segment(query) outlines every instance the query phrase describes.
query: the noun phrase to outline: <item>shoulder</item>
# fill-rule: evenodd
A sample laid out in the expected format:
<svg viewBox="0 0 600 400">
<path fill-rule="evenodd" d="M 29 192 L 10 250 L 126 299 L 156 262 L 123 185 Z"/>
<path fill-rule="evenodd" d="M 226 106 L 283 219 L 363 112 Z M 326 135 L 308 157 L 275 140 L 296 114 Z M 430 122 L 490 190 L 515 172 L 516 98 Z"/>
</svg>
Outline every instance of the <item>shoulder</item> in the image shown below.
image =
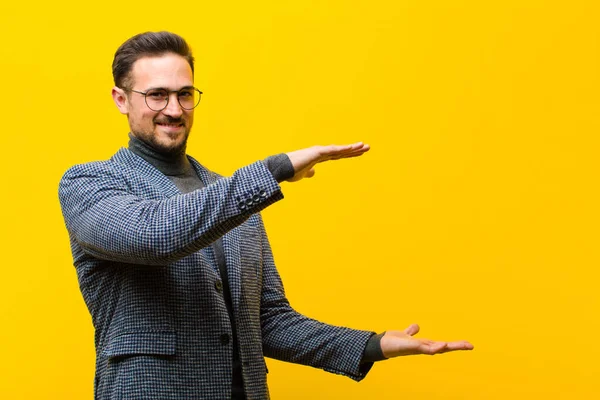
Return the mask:
<svg viewBox="0 0 600 400">
<path fill-rule="evenodd" d="M 68 181 L 73 179 L 86 178 L 111 177 L 115 179 L 119 179 L 119 177 L 123 175 L 123 171 L 119 168 L 118 164 L 110 160 L 103 161 L 97 161 L 79 164 L 77 164 L 69 168 L 63 175 L 60 182 L 61 185 Z"/>
<path fill-rule="evenodd" d="M 127 191 L 127 184 L 125 179 L 116 164 L 109 160 L 107 161 L 97 161 L 74 165 L 65 172 L 60 181 L 58 187 L 58 197 L 66 219 L 70 218 L 72 214 L 70 210 L 76 210 L 89 207 L 92 204 L 117 192 L 122 193 Z"/>
<path fill-rule="evenodd" d="M 71 167 L 66 171 L 61 180 L 62 182 L 68 179 L 79 178 L 89 178 L 106 176 L 116 179 L 122 179 L 135 173 L 137 169 L 143 169 L 143 163 L 136 159 L 136 156 L 131 153 L 125 148 L 120 148 L 109 160 L 95 161 L 77 164 Z"/>
<path fill-rule="evenodd" d="M 108 160 L 96 161 L 78 164 L 71 167 L 64 173 L 59 182 L 59 197 L 62 193 L 77 191 L 93 191 L 95 187 L 119 187 L 124 188 L 128 187 L 127 181 L 129 180 L 128 176 L 132 174 L 131 168 L 118 160 L 119 155 L 123 149 L 121 149 Z"/>
</svg>

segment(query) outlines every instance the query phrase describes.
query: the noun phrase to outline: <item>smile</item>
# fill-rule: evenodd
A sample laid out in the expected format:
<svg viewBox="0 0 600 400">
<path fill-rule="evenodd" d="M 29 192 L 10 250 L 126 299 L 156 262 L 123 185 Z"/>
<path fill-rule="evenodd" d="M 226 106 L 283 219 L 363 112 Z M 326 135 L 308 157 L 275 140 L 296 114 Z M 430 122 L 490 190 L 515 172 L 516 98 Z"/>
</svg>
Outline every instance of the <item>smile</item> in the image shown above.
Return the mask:
<svg viewBox="0 0 600 400">
<path fill-rule="evenodd" d="M 162 123 L 157 123 L 157 125 L 173 128 L 182 127 L 183 125 L 183 123 L 176 124 Z"/>
</svg>

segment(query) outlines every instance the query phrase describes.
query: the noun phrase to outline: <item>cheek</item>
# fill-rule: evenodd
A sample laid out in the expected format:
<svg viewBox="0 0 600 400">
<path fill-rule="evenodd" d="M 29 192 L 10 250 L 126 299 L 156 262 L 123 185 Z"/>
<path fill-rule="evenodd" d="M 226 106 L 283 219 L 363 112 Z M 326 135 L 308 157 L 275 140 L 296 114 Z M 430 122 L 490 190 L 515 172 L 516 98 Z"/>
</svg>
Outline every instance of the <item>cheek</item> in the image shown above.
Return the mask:
<svg viewBox="0 0 600 400">
<path fill-rule="evenodd" d="M 156 117 L 156 113 L 148 113 L 144 114 L 143 118 L 146 124 L 150 124 L 150 125 L 154 124 L 154 118 Z"/>
<path fill-rule="evenodd" d="M 153 131 L 154 127 L 154 119 L 155 115 L 152 113 L 138 112 L 129 114 L 129 122 L 131 127 L 135 130 L 145 132 L 149 132 Z"/>
<path fill-rule="evenodd" d="M 145 126 L 153 125 L 156 114 L 151 112 L 142 112 L 137 115 L 137 123 L 141 125 L 147 125 Z"/>
</svg>

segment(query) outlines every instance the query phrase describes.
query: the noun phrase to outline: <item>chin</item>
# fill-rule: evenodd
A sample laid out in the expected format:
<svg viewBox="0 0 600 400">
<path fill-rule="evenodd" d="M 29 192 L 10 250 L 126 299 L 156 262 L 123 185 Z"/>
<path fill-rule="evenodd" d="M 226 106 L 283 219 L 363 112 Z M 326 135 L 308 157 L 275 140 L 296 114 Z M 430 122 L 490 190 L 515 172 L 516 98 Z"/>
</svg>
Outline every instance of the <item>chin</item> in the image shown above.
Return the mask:
<svg viewBox="0 0 600 400">
<path fill-rule="evenodd" d="M 160 153 L 169 154 L 178 154 L 185 151 L 187 141 L 189 134 L 189 130 L 171 135 L 156 129 L 152 131 L 136 130 L 131 129 L 135 137 L 143 141 Z"/>
<path fill-rule="evenodd" d="M 187 142 L 187 133 L 186 135 L 179 137 L 175 139 L 169 137 L 165 138 L 160 138 L 164 140 L 153 141 L 154 146 L 158 149 L 166 153 L 172 153 L 170 154 L 179 153 L 185 150 Z"/>
<path fill-rule="evenodd" d="M 158 143 L 154 143 L 154 147 L 158 150 L 164 153 L 169 154 L 178 154 L 185 151 L 186 146 L 186 142 L 182 142 L 174 142 L 164 143 L 162 142 Z"/>
</svg>

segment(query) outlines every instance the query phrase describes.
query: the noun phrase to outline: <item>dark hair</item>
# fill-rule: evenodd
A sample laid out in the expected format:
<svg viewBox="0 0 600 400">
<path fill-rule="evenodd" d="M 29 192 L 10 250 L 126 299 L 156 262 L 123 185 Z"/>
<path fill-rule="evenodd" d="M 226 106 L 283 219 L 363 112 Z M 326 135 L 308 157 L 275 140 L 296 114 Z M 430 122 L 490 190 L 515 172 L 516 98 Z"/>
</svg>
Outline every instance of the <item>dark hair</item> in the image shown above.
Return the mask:
<svg viewBox="0 0 600 400">
<path fill-rule="evenodd" d="M 112 69 L 114 82 L 117 87 L 128 88 L 132 84 L 131 79 L 131 70 L 134 63 L 140 58 L 150 56 L 160 56 L 169 53 L 175 53 L 185 58 L 188 62 L 193 74 L 194 68 L 194 59 L 190 48 L 184 39 L 180 36 L 170 32 L 163 31 L 159 32 L 147 32 L 135 35 L 122 44 L 116 52 L 113 60 Z"/>
</svg>

